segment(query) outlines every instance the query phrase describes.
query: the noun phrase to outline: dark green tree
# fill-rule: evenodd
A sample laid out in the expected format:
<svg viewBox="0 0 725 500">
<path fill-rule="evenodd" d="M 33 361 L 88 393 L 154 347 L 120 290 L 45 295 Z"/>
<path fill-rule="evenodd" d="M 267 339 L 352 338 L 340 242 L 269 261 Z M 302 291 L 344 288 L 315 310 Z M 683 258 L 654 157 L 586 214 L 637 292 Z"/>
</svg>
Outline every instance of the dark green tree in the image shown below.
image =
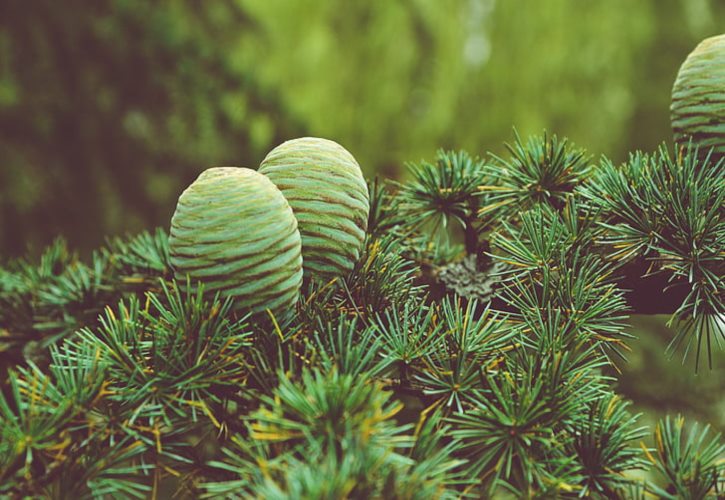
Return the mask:
<svg viewBox="0 0 725 500">
<path fill-rule="evenodd" d="M 306 282 L 293 319 L 283 323 L 243 315 L 230 302 L 173 281 L 166 234 L 163 230 L 111 241 L 85 262 L 60 241 L 49 247 L 38 261 L 12 260 L 0 272 L 0 363 L 4 368 L 0 398 L 0 494 L 13 498 L 190 497 L 269 498 L 476 498 L 503 495 L 524 498 L 639 498 L 646 492 L 663 498 L 715 499 L 723 493 L 725 470 L 721 437 L 666 417 L 654 430 L 654 449 L 640 442 L 649 432 L 617 392 L 608 370 L 624 363 L 628 344 L 635 341 L 626 323 L 627 313 L 642 306 L 625 289 L 645 289 L 671 313 L 678 334 L 671 349 L 696 350 L 695 365 L 723 339 L 723 167 L 691 149 L 634 154 L 619 167 L 606 160 L 598 165 L 565 140 L 545 135 L 515 142 L 509 158 L 477 159 L 463 152 L 440 152 L 434 161 L 411 165 L 411 183 L 370 183 L 371 210 L 365 251 L 350 273 L 329 283 Z M 643 276 L 663 275 L 659 289 Z M 638 480 L 637 470 L 653 471 L 651 479 Z M 481 279 L 491 286 L 485 299 L 479 291 Z"/>
</svg>

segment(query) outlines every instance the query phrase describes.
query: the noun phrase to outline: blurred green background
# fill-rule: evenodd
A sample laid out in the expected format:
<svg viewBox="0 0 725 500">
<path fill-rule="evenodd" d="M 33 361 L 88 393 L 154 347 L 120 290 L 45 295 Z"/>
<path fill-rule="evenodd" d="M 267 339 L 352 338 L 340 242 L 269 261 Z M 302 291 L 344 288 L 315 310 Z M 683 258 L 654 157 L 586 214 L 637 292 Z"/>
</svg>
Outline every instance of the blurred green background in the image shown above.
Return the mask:
<svg viewBox="0 0 725 500">
<path fill-rule="evenodd" d="M 522 135 L 547 131 L 565 135 L 597 156 L 604 154 L 619 162 L 634 148 L 650 150 L 671 138 L 669 119 L 670 90 L 680 63 L 702 38 L 725 31 L 725 2 L 713 0 L 220 0 L 157 1 L 135 0 L 0 0 L 0 261 L 41 247 L 60 234 L 85 253 L 103 243 L 105 237 L 168 224 L 178 195 L 203 169 L 216 164 L 256 167 L 270 149 L 289 138 L 312 134 L 339 141 L 357 157 L 367 175 L 402 176 L 404 162 L 431 156 L 438 147 L 463 148 L 475 153 L 501 152 L 515 125 Z M 661 317 L 634 317 L 633 328 L 641 337 L 622 372 L 619 390 L 647 412 L 648 423 L 661 413 L 681 411 L 725 429 L 725 360 L 720 350 L 715 371 L 704 370 L 696 377 L 692 361 L 685 366 L 664 356 L 664 346 L 672 334 Z"/>
<path fill-rule="evenodd" d="M 605 154 L 618 161 L 634 148 L 651 149 L 671 136 L 668 116 L 670 90 L 679 65 L 700 40 L 725 28 L 725 2 L 713 0 L 220 0 L 209 1 L 81 0 L 1 0 L 0 5 L 0 256 L 13 256 L 42 245 L 61 234 L 85 252 L 101 244 L 106 236 L 168 224 L 177 196 L 204 168 L 215 165 L 257 166 L 267 152 L 283 140 L 306 134 L 336 139 L 354 153 L 368 175 L 400 176 L 404 162 L 431 156 L 437 147 L 466 148 L 473 152 L 502 151 L 502 141 L 511 140 L 513 125 L 524 135 L 546 130 L 567 136 L 596 155 Z"/>
</svg>

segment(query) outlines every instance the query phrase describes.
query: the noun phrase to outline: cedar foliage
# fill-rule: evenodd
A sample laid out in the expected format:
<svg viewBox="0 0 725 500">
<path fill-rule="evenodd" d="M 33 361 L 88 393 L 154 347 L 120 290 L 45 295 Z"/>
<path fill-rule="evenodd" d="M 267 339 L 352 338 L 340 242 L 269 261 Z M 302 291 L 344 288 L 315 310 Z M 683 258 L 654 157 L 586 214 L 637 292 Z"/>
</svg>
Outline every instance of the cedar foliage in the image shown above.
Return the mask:
<svg viewBox="0 0 725 500">
<path fill-rule="evenodd" d="M 642 273 L 662 275 L 665 288 L 646 290 L 669 307 L 677 332 L 671 352 L 694 353 L 696 368 L 723 338 L 725 219 L 723 212 L 725 168 L 691 149 L 634 154 L 619 167 L 604 159 L 598 166 L 564 139 L 545 135 L 514 142 L 510 158 L 476 158 L 464 152 L 440 151 L 434 160 L 410 165 L 411 179 L 404 183 L 370 182 L 371 210 L 365 252 L 350 274 L 328 283 L 306 283 L 295 316 L 285 323 L 235 314 L 230 301 L 182 288 L 172 279 L 166 230 L 113 240 L 84 263 L 61 240 L 48 247 L 38 262 L 10 261 L 0 271 L 0 360 L 3 367 L 0 401 L 0 494 L 12 498 L 137 498 L 170 496 L 244 498 L 477 498 L 508 494 L 517 497 L 640 498 L 646 493 L 663 498 L 713 499 L 725 491 L 725 443 L 707 429 L 667 417 L 652 431 L 638 425 L 638 417 L 614 391 L 605 368 L 625 361 L 628 342 L 635 342 L 625 323 Z M 656 447 L 648 450 L 640 440 L 654 431 Z M 638 480 L 637 470 L 651 470 L 654 480 Z M 480 293 L 481 277 L 492 286 L 486 294 Z"/>
</svg>

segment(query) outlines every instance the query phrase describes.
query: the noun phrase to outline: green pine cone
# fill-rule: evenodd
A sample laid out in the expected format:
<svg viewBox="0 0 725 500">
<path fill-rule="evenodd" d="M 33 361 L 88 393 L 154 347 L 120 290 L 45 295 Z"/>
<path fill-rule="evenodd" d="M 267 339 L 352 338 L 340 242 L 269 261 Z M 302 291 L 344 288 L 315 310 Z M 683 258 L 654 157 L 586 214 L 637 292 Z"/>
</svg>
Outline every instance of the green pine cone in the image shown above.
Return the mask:
<svg viewBox="0 0 725 500">
<path fill-rule="evenodd" d="M 691 52 L 679 70 L 672 92 L 671 119 L 675 142 L 686 145 L 690 139 L 704 153 L 709 152 L 712 147 L 715 161 L 725 156 L 725 35 L 719 35 L 704 40 Z"/>
<path fill-rule="evenodd" d="M 302 280 L 301 240 L 296 220 L 288 203 L 282 194 L 269 179 L 255 171 L 247 168 L 223 167 L 206 169 L 181 195 L 172 219 L 169 244 L 171 261 L 177 280 L 184 285 L 188 273 L 193 282 L 202 281 L 208 293 L 220 292 L 223 297 L 234 297 L 236 309 L 243 312 L 261 313 L 269 308 L 275 315 L 283 317 L 291 311 L 298 298 Z"/>
<path fill-rule="evenodd" d="M 366 232 L 369 209 L 369 196 L 367 186 L 358 163 L 347 150 L 335 142 L 318 138 L 300 138 L 285 142 L 270 152 L 262 162 L 259 172 L 265 174 L 282 192 L 287 199 L 298 221 L 301 236 L 305 276 L 324 281 L 348 273 L 360 257 Z"/>
</svg>

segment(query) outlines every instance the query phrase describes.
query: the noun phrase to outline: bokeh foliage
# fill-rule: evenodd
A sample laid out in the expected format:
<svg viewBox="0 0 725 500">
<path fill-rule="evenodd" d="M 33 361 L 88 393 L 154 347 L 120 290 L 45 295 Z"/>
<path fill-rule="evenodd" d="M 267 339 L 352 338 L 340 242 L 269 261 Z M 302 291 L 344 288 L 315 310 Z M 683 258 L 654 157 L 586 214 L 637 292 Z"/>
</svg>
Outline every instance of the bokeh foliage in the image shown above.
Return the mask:
<svg viewBox="0 0 725 500">
<path fill-rule="evenodd" d="M 308 134 L 333 138 L 352 151 L 368 174 L 400 175 L 403 161 L 431 156 L 437 147 L 466 149 L 481 154 L 510 139 L 514 123 L 523 137 L 546 129 L 619 161 L 635 148 L 650 150 L 670 135 L 668 113 L 670 88 L 681 61 L 700 39 L 716 33 L 725 5 L 714 0 L 663 0 L 579 2 L 572 0 L 440 0 L 341 2 L 337 0 L 244 0 L 144 2 L 140 0 L 54 1 L 5 0 L 0 5 L 0 253 L 17 255 L 62 233 L 83 250 L 97 247 L 107 235 L 167 224 L 177 195 L 204 167 L 229 164 L 255 167 L 268 150 L 286 138 Z"/>
</svg>

